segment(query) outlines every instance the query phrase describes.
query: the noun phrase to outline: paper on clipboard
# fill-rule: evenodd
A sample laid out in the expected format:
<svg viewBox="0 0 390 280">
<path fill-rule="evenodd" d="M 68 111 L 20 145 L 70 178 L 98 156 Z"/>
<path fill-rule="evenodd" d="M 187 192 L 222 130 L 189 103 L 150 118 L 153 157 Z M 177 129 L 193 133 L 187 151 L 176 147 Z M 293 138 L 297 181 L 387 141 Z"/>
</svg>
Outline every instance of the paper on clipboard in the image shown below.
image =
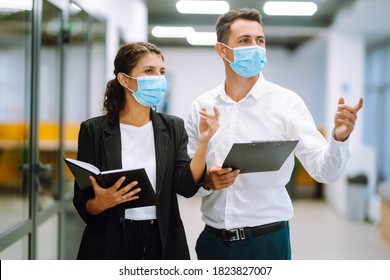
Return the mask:
<svg viewBox="0 0 390 280">
<path fill-rule="evenodd" d="M 273 171 L 279 170 L 296 146 L 299 140 L 291 140 L 287 141 L 256 141 L 248 143 L 234 143 L 222 166 L 223 168 L 228 167 L 240 170 L 240 174 L 245 173 Z"/>
</svg>

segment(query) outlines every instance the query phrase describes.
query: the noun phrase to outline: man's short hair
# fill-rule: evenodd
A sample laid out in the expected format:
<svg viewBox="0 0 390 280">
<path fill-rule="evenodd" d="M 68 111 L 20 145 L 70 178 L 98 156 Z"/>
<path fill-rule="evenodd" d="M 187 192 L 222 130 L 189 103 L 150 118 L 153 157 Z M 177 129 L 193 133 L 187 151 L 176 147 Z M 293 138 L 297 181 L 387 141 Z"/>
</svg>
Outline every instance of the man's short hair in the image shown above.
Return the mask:
<svg viewBox="0 0 390 280">
<path fill-rule="evenodd" d="M 217 41 L 220 42 L 226 43 L 230 35 L 230 27 L 232 23 L 238 19 L 244 19 L 258 22 L 262 26 L 262 18 L 260 13 L 257 9 L 241 8 L 239 9 L 235 9 L 228 12 L 220 16 L 217 20 L 215 29 L 217 34 Z"/>
</svg>

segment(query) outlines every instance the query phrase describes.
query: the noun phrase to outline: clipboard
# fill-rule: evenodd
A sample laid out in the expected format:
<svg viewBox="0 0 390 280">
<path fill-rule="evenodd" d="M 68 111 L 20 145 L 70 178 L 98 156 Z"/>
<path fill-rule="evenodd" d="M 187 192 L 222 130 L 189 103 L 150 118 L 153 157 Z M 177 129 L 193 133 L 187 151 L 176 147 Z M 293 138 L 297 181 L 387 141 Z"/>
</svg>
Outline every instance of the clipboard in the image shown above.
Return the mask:
<svg viewBox="0 0 390 280">
<path fill-rule="evenodd" d="M 290 140 L 288 141 L 256 141 L 248 143 L 234 143 L 227 156 L 222 166 L 224 168 L 229 167 L 240 170 L 240 174 L 247 173 L 273 171 L 279 170 L 288 157 L 292 153 L 298 142 L 298 140 Z"/>
</svg>

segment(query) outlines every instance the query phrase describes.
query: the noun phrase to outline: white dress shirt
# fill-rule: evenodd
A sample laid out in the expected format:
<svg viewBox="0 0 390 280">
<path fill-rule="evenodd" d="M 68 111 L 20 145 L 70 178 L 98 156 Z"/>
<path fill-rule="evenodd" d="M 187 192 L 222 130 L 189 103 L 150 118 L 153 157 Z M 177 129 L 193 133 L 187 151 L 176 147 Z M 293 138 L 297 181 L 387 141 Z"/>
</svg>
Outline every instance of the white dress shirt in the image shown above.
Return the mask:
<svg viewBox="0 0 390 280">
<path fill-rule="evenodd" d="M 344 170 L 349 157 L 348 140 L 344 142 L 336 142 L 332 136 L 329 144 L 316 128 L 314 121 L 304 102 L 298 95 L 291 91 L 265 80 L 261 73 L 259 78 L 246 97 L 238 102 L 234 101 L 226 95 L 224 81 L 218 86 L 202 95 L 193 102 L 186 126 L 189 138 L 188 152 L 192 156 L 196 149 L 199 137 L 199 112 L 202 107 L 206 108 L 208 112 L 213 112 L 213 105 L 220 110 L 220 127 L 210 142 L 207 157 L 207 167 L 221 166 L 233 143 L 270 140 L 299 140 L 294 152 L 297 157 L 308 172 L 318 182 L 329 183 L 338 179 Z M 203 196 L 201 209 L 203 214 L 202 218 L 205 223 L 213 227 L 228 229 L 250 226 L 256 226 L 279 221 L 287 221 L 293 217 L 293 210 L 292 203 L 285 186 L 289 182 L 294 166 L 294 155 L 291 154 L 279 171 L 240 174 L 233 185 L 225 189 L 216 191 L 206 191 L 202 187 L 198 193 Z"/>
</svg>

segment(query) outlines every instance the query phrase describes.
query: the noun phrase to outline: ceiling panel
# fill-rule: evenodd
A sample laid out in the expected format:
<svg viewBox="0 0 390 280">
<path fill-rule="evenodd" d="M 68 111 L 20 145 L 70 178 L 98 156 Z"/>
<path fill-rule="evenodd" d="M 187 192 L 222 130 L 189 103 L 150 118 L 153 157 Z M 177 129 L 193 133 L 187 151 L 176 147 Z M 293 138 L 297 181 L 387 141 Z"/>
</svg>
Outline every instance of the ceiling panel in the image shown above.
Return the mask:
<svg viewBox="0 0 390 280">
<path fill-rule="evenodd" d="M 246 7 L 258 9 L 262 14 L 267 46 L 273 45 L 282 46 L 290 49 L 294 49 L 302 43 L 316 35 L 320 31 L 327 28 L 332 22 L 338 10 L 347 5 L 351 4 L 355 0 L 313 0 L 317 5 L 318 9 L 314 16 L 309 17 L 279 16 L 268 16 L 264 14 L 262 8 L 266 0 L 225 0 L 230 4 L 230 9 Z M 164 26 L 193 26 L 196 31 L 208 31 L 213 32 L 216 21 L 219 15 L 188 15 L 180 14 L 176 9 L 176 4 L 177 0 L 146 0 L 148 11 L 149 37 L 149 41 L 160 46 L 190 46 L 185 39 L 178 39 L 156 38 L 150 34 L 150 30 L 155 26 L 159 25 Z"/>
</svg>

